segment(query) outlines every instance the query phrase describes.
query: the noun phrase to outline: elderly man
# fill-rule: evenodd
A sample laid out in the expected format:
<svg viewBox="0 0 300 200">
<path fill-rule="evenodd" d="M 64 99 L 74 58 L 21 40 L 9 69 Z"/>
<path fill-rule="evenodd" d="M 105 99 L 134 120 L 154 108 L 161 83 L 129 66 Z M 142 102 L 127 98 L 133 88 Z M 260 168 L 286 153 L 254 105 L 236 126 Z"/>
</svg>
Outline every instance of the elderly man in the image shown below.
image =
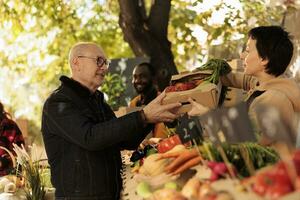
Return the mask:
<svg viewBox="0 0 300 200">
<path fill-rule="evenodd" d="M 51 169 L 51 180 L 53 185 L 56 189 L 56 199 L 80 199 L 84 200 L 95 199 L 107 200 L 114 199 L 119 199 L 122 182 L 120 174 L 121 166 L 120 149 L 135 149 L 149 132 L 155 123 L 163 121 L 168 122 L 173 121 L 177 116 L 171 111 L 181 106 L 180 103 L 176 103 L 167 105 L 161 105 L 161 102 L 164 97 L 164 93 L 156 98 L 140 111 L 129 114 L 117 119 L 107 103 L 103 100 L 103 94 L 97 89 L 103 82 L 109 63 L 102 49 L 94 43 L 78 43 L 70 51 L 69 59 L 72 75 L 71 79 L 65 76 L 60 77 L 61 85 L 50 96 L 46 101 L 43 109 L 42 124 L 42 129 L 45 146 Z"/>
</svg>

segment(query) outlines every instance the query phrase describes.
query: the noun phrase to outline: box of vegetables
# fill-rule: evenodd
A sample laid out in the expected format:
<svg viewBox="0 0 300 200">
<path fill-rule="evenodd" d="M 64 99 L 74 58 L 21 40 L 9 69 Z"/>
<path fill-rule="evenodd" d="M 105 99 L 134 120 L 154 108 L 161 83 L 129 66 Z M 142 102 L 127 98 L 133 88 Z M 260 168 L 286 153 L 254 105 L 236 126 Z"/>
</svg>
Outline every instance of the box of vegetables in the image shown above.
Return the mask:
<svg viewBox="0 0 300 200">
<path fill-rule="evenodd" d="M 167 104 L 171 103 L 178 102 L 182 103 L 182 107 L 178 111 L 179 114 L 187 112 L 191 109 L 191 106 L 187 99 L 191 98 L 201 104 L 210 108 L 216 108 L 218 105 L 222 86 L 219 80 L 220 76 L 229 73 L 231 69 L 227 62 L 223 60 L 219 59 L 211 59 L 205 64 L 191 72 L 178 74 L 179 75 L 173 75 L 171 79 L 170 85 L 165 89 L 166 95 L 162 103 Z"/>
</svg>

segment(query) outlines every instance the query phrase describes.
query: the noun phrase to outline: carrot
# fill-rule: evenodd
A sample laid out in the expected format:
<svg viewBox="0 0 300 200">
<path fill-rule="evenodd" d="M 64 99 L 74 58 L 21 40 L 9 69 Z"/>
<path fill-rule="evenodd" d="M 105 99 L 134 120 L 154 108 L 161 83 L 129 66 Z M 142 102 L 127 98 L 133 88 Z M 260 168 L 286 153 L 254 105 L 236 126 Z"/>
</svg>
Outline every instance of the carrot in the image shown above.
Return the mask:
<svg viewBox="0 0 300 200">
<path fill-rule="evenodd" d="M 202 160 L 203 159 L 199 156 L 197 156 L 185 163 L 181 166 L 174 172 L 173 173 L 174 175 L 179 174 L 190 168 L 195 166 L 199 164 Z"/>
<path fill-rule="evenodd" d="M 192 166 L 194 162 L 198 161 L 197 165 L 202 159 L 202 158 L 195 149 L 191 149 L 193 150 L 189 150 L 182 152 L 166 154 L 162 155 L 165 158 L 174 158 L 174 159 L 164 170 L 169 173 L 176 172 L 179 168 L 181 172 L 183 168 L 182 168 L 183 166 L 188 167 Z M 190 165 L 185 165 L 188 164 Z M 195 159 L 196 158 L 198 159 Z"/>
</svg>

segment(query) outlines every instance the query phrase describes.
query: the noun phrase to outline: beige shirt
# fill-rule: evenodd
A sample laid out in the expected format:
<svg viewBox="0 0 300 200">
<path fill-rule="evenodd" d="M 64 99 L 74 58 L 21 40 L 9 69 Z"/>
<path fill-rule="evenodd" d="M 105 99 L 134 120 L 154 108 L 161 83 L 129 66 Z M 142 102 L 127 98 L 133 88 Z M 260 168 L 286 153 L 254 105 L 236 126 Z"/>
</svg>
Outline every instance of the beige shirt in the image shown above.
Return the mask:
<svg viewBox="0 0 300 200">
<path fill-rule="evenodd" d="M 266 91 L 254 99 L 249 108 L 249 112 L 250 118 L 255 119 L 255 111 L 258 107 L 263 106 L 271 106 L 278 109 L 280 115 L 283 122 L 296 131 L 299 121 L 300 107 L 300 88 L 297 84 L 295 80 L 291 78 L 287 78 L 277 77 L 261 84 L 259 84 L 258 80 L 254 77 L 246 75 L 242 73 L 231 73 L 221 78 L 222 85 L 243 89 L 248 91 L 246 100 L 256 91 Z"/>
</svg>

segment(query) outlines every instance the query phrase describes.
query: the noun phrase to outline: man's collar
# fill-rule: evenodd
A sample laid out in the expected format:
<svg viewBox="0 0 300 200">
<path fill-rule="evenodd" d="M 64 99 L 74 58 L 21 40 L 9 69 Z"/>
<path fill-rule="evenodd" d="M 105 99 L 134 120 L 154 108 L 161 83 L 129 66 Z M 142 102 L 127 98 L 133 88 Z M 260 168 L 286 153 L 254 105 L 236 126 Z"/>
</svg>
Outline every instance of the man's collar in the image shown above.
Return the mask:
<svg viewBox="0 0 300 200">
<path fill-rule="evenodd" d="M 63 85 L 65 85 L 70 88 L 79 95 L 83 97 L 91 97 L 95 95 L 100 95 L 102 99 L 103 98 L 103 94 L 99 91 L 97 90 L 93 93 L 86 87 L 81 84 L 77 81 L 66 76 L 61 76 L 59 80 L 61 81 Z"/>
</svg>

